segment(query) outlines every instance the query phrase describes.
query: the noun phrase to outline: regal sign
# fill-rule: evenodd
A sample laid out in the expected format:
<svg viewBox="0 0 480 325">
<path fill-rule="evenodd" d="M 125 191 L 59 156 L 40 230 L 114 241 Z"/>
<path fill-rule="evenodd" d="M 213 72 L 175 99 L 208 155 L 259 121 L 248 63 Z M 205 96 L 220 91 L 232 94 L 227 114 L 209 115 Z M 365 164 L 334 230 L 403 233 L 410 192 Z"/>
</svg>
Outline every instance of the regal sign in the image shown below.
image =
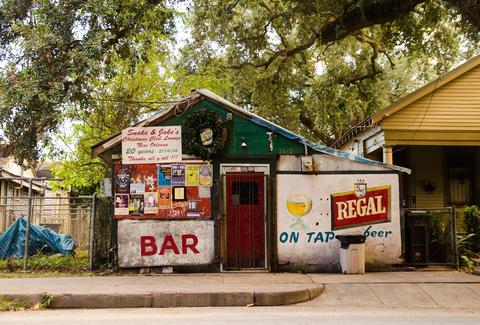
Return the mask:
<svg viewBox="0 0 480 325">
<path fill-rule="evenodd" d="M 389 222 L 391 213 L 390 203 L 391 197 L 391 186 L 385 186 L 368 188 L 366 182 L 359 181 L 354 184 L 354 190 L 349 192 L 335 193 L 331 195 L 332 215 L 332 230 L 350 228 L 362 226 L 370 224 Z"/>
<path fill-rule="evenodd" d="M 182 149 L 181 126 L 170 126 L 168 127 L 131 127 L 122 131 L 122 164 L 152 164 L 178 162 L 182 161 Z"/>
</svg>

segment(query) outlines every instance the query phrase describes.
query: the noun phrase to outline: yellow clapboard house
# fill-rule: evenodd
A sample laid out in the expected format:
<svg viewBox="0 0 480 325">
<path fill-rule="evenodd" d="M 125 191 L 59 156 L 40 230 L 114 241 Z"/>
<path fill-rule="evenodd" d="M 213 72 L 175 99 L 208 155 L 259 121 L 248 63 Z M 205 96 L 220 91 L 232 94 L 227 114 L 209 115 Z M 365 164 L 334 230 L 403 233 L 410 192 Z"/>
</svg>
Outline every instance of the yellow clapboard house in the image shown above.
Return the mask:
<svg viewBox="0 0 480 325">
<path fill-rule="evenodd" d="M 448 207 L 461 207 L 472 204 L 480 204 L 480 56 L 476 56 L 468 61 L 390 105 L 367 119 L 350 130 L 335 143 L 334 147 L 376 160 L 411 168 L 412 175 L 403 177 L 403 203 L 407 213 L 415 211 L 417 216 Z M 405 222 L 407 247 L 409 240 L 409 225 L 407 217 Z M 409 247 L 413 250 L 410 257 L 411 261 L 415 261 L 415 248 Z M 427 228 L 431 228 L 431 221 L 425 223 Z M 422 257 L 424 262 L 428 262 L 428 255 Z M 455 228 L 455 218 L 452 218 L 452 228 Z M 413 224 L 422 224 L 417 219 Z"/>
</svg>

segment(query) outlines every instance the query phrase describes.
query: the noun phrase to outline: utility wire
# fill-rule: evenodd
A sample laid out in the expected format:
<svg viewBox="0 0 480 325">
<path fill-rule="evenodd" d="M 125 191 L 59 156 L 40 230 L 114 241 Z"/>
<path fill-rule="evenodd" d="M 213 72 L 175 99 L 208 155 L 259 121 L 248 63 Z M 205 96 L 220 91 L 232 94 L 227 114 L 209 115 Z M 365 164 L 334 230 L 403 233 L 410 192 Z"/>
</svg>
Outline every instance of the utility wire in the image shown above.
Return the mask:
<svg viewBox="0 0 480 325">
<path fill-rule="evenodd" d="M 441 77 L 438 77 L 435 82 L 434 88 L 431 92 L 430 97 L 429 99 L 422 117 L 411 138 L 407 143 L 407 145 L 411 145 L 415 139 L 416 136 L 420 129 L 423 125 L 425 119 L 429 111 L 433 98 L 435 94 Z M 421 110 L 416 116 L 416 118 L 421 114 Z"/>
<path fill-rule="evenodd" d="M 114 102 L 126 103 L 135 104 L 170 104 L 178 102 L 179 100 L 158 101 L 138 101 L 126 100 L 107 98 L 103 98 L 89 97 L 89 99 L 101 101 Z"/>
</svg>

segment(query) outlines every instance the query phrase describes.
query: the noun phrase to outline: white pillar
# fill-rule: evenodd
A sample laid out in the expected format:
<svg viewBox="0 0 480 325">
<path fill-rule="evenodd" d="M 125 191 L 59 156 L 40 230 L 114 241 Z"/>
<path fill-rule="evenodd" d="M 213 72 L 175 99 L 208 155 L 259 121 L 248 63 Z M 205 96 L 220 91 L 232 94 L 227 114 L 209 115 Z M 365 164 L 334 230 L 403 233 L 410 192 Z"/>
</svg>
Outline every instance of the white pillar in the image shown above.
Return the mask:
<svg viewBox="0 0 480 325">
<path fill-rule="evenodd" d="M 391 146 L 384 146 L 383 149 L 383 162 L 389 164 L 393 164 L 393 150 Z"/>
</svg>

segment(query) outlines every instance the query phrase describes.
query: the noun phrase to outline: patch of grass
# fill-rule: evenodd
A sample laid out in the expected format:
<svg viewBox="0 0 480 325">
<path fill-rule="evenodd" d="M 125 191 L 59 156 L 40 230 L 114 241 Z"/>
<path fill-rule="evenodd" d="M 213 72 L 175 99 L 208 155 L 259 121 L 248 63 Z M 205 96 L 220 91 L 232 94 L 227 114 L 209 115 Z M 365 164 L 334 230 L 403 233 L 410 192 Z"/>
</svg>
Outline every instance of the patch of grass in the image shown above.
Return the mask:
<svg viewBox="0 0 480 325">
<path fill-rule="evenodd" d="M 31 307 L 30 305 L 23 301 L 18 299 L 14 299 L 10 300 L 2 296 L 0 296 L 0 311 L 18 311 L 25 310 Z"/>
<path fill-rule="evenodd" d="M 54 277 L 80 277 L 97 276 L 108 275 L 106 274 L 97 273 L 91 272 L 69 272 L 47 271 L 29 271 L 25 272 L 21 271 L 17 271 L 19 272 L 5 273 L 0 272 L 0 278 L 42 278 L 49 277 L 47 278 Z"/>
<path fill-rule="evenodd" d="M 54 298 L 52 294 L 46 293 L 42 293 L 40 301 L 33 303 L 28 303 L 20 299 L 14 298 L 16 299 L 8 299 L 0 295 L 0 312 L 5 311 L 13 311 L 36 310 L 41 310 L 49 308 L 52 303 Z"/>
<path fill-rule="evenodd" d="M 47 255 L 39 253 L 28 258 L 28 270 L 47 272 L 54 271 L 70 273 L 68 272 L 84 272 L 88 271 L 89 257 L 87 251 L 79 251 L 74 255 L 62 255 L 58 254 L 54 255 Z M 18 259 L 14 259 L 0 260 L 0 272 L 10 272 L 23 269 L 23 257 Z"/>
</svg>

